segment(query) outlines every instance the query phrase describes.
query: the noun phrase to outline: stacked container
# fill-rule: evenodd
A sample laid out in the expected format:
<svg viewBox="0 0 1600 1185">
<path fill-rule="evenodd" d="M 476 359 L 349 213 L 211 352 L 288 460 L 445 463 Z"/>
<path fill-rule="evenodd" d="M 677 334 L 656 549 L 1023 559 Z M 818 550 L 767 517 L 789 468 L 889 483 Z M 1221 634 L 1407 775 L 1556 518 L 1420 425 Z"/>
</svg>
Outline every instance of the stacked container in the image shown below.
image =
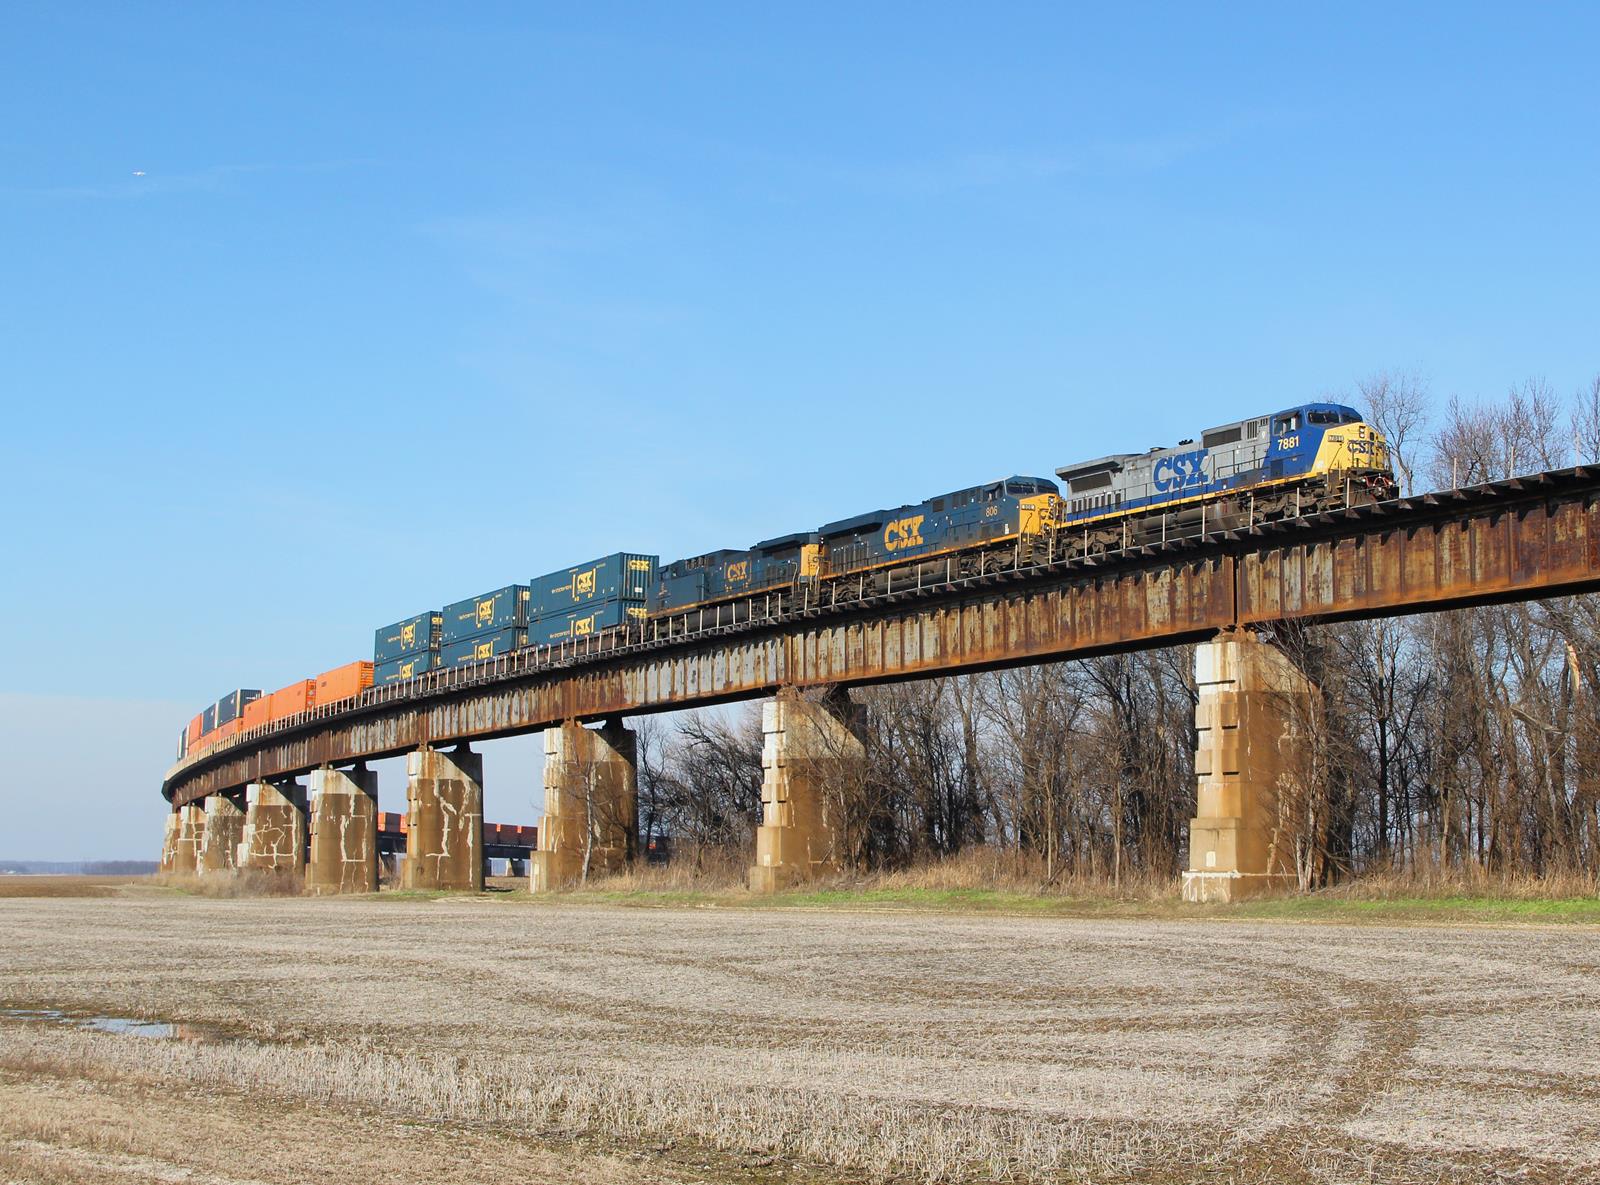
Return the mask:
<svg viewBox="0 0 1600 1185">
<path fill-rule="evenodd" d="M 274 721 L 298 715 L 313 706 L 316 701 L 316 680 L 304 679 L 291 684 L 274 692 L 267 698 L 269 702 L 268 719 Z"/>
<path fill-rule="evenodd" d="M 215 707 L 215 725 L 219 729 L 223 726 L 240 720 L 245 707 L 252 702 L 260 698 L 260 689 L 240 689 L 228 693 L 218 701 Z"/>
<path fill-rule="evenodd" d="M 374 677 L 374 663 L 359 660 L 322 673 L 317 677 L 314 695 L 316 705 L 326 705 L 357 696 L 366 688 L 372 686 Z"/>
<path fill-rule="evenodd" d="M 376 630 L 374 648 L 375 682 L 382 684 L 406 680 L 438 667 L 443 614 L 438 611 L 428 611 Z"/>
<path fill-rule="evenodd" d="M 529 585 L 512 585 L 445 606 L 441 632 L 440 665 L 446 667 L 479 661 L 527 646 L 530 591 Z"/>
<path fill-rule="evenodd" d="M 549 645 L 593 634 L 645 617 L 659 558 L 652 555 L 622 552 L 535 578 L 532 590 L 528 643 L 535 645 Z"/>
</svg>

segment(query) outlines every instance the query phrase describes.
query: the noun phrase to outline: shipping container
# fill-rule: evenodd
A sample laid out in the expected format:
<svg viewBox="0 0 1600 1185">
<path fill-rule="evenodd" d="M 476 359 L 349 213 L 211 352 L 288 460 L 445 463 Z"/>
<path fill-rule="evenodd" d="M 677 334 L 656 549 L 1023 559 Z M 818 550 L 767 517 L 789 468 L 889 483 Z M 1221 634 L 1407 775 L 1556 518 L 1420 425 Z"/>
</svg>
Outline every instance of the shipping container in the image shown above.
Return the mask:
<svg viewBox="0 0 1600 1185">
<path fill-rule="evenodd" d="M 268 698 L 270 702 L 269 719 L 274 721 L 298 715 L 313 706 L 316 701 L 316 680 L 306 679 L 297 681 L 272 693 Z"/>
<path fill-rule="evenodd" d="M 642 602 L 648 598 L 652 589 L 658 556 L 622 552 L 535 578 L 531 589 L 530 616 L 545 616 L 589 605 L 615 600 Z"/>
<path fill-rule="evenodd" d="M 197 744 L 206 731 L 204 723 L 204 713 L 195 716 L 189 723 L 187 733 L 187 743 L 191 748 Z"/>
<path fill-rule="evenodd" d="M 242 719 L 236 718 L 224 724 L 219 725 L 216 731 L 214 740 L 219 742 L 235 735 L 242 730 Z"/>
<path fill-rule="evenodd" d="M 217 706 L 213 704 L 205 708 L 202 713 L 202 736 L 208 736 L 215 731 L 217 720 Z"/>
<path fill-rule="evenodd" d="M 429 611 L 379 629 L 375 631 L 374 662 L 385 663 L 406 655 L 437 648 L 440 643 L 443 616 L 440 611 Z"/>
<path fill-rule="evenodd" d="M 374 673 L 374 664 L 369 661 L 359 660 L 322 673 L 317 677 L 315 691 L 315 704 L 326 705 L 359 695 L 362 690 L 373 685 Z"/>
<path fill-rule="evenodd" d="M 376 684 L 385 684 L 407 680 L 428 672 L 438 666 L 439 652 L 435 650 L 428 650 L 376 665 L 374 675 Z"/>
<path fill-rule="evenodd" d="M 625 621 L 639 621 L 645 618 L 647 610 L 644 605 L 631 602 L 613 601 L 606 604 L 540 617 L 529 625 L 528 640 L 530 645 L 548 645 L 595 634 L 620 625 Z"/>
<path fill-rule="evenodd" d="M 527 626 L 530 590 L 528 585 L 512 585 L 445 606 L 441 631 L 441 646 L 484 633 Z"/>
<path fill-rule="evenodd" d="M 527 646 L 528 631 L 524 628 L 510 628 L 483 634 L 443 645 L 440 651 L 440 666 L 445 667 L 461 665 L 496 657 Z"/>
<path fill-rule="evenodd" d="M 247 731 L 267 724 L 271 718 L 270 713 L 271 697 L 263 696 L 246 705 L 241 718 L 243 727 Z"/>
<path fill-rule="evenodd" d="M 216 707 L 216 723 L 219 727 L 223 724 L 239 719 L 245 706 L 260 697 L 260 691 L 253 689 L 241 689 L 230 692 L 218 701 Z"/>
<path fill-rule="evenodd" d="M 186 757 L 188 750 L 188 741 L 189 731 L 186 726 L 180 733 L 177 749 L 177 758 L 180 762 Z"/>
</svg>

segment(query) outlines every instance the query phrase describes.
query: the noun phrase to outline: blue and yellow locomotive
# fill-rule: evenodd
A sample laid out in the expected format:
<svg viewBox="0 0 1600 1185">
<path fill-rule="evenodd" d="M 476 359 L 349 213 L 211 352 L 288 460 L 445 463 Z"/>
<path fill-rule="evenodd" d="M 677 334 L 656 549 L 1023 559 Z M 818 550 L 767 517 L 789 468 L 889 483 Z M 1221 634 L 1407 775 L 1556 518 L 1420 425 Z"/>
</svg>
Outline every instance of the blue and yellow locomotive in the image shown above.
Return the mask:
<svg viewBox="0 0 1600 1185">
<path fill-rule="evenodd" d="M 747 550 L 720 550 L 663 566 L 650 610 L 653 617 L 735 602 L 763 592 L 776 612 L 792 604 L 834 604 L 900 588 L 1006 570 L 1050 558 L 1069 559 L 1204 531 L 1225 530 L 1280 518 L 1384 500 L 1397 493 L 1385 440 L 1353 407 L 1319 401 L 1214 427 L 1179 445 L 1104 457 L 1058 468 L 1066 492 L 1050 479 L 1016 476 L 930 498 L 920 503 L 865 513 L 757 544 Z"/>
<path fill-rule="evenodd" d="M 1205 429 L 1198 443 L 1191 439 L 1143 453 L 1118 454 L 1058 468 L 1057 473 L 1067 487 L 1061 525 L 1068 531 L 1087 532 L 1092 550 L 1121 538 L 1130 519 L 1139 522 L 1138 541 L 1145 541 L 1156 524 L 1163 534 L 1199 523 L 1219 529 L 1393 498 L 1397 492 L 1384 437 L 1351 406 L 1318 402 Z"/>
</svg>

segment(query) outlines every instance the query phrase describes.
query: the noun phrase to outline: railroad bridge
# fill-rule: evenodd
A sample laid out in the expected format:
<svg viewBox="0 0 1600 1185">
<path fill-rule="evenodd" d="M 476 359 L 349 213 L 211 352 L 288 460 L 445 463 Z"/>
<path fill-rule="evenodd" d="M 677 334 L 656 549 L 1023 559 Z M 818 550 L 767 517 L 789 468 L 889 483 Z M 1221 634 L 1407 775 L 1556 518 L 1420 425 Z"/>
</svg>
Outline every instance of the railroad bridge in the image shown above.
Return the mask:
<svg viewBox="0 0 1600 1185">
<path fill-rule="evenodd" d="M 1304 675 L 1261 634 L 1284 621 L 1327 622 L 1558 596 L 1600 588 L 1600 468 L 1578 467 L 1389 502 L 1168 539 L 1099 556 L 1064 559 L 1048 553 L 1013 571 L 894 588 L 874 596 L 777 607 L 758 594 L 736 605 L 634 623 L 612 633 L 439 670 L 244 732 L 171 768 L 162 788 L 171 805 L 163 867 L 204 867 L 212 828 L 224 836 L 243 818 L 243 864 L 305 869 L 313 889 L 363 891 L 376 886 L 374 759 L 407 756 L 408 885 L 481 889 L 484 848 L 481 761 L 471 742 L 541 731 L 545 734 L 545 803 L 530 872 L 535 891 L 559 887 L 588 870 L 616 868 L 633 857 L 636 843 L 635 751 L 626 716 L 764 697 L 763 809 L 751 886 L 769 890 L 827 867 L 833 858 L 828 786 L 862 759 L 847 695 L 849 687 L 1187 643 L 1197 645 L 1197 796 L 1185 893 L 1192 899 L 1232 899 L 1290 877 L 1288 858 L 1275 843 L 1276 800 L 1298 703 L 1312 690 Z M 312 780 L 309 850 L 293 851 L 307 818 L 303 776 Z"/>
</svg>

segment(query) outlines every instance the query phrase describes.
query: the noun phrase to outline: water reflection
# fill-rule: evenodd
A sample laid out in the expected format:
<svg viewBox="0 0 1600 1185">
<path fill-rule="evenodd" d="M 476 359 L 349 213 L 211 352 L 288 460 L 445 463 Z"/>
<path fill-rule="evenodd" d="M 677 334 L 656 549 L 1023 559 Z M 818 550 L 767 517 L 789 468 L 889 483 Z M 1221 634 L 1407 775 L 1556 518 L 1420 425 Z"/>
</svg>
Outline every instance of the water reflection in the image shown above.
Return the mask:
<svg viewBox="0 0 1600 1185">
<path fill-rule="evenodd" d="M 202 1025 L 144 1020 L 132 1017 L 101 1015 L 75 1016 L 58 1009 L 9 1009 L 0 1009 L 0 1018 L 57 1022 L 92 1031 L 165 1040 L 194 1041 L 214 1041 L 224 1039 L 218 1031 Z"/>
</svg>

